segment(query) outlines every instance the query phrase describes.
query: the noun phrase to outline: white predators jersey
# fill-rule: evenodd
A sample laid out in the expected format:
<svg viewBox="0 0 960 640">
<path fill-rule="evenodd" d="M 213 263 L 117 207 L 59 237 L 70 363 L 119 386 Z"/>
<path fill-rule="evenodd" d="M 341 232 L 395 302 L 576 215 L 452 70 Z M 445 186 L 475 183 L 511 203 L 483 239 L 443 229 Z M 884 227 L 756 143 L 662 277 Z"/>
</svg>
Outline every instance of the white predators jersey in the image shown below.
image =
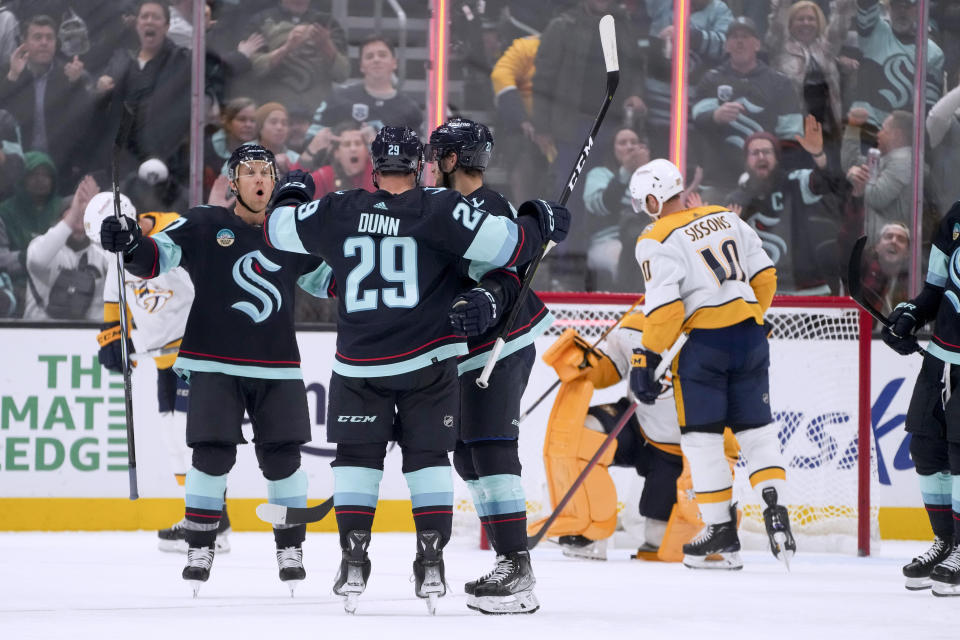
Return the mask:
<svg viewBox="0 0 960 640">
<path fill-rule="evenodd" d="M 680 431 L 671 381 L 671 374 L 668 369 L 664 378 L 665 389 L 653 405 L 639 404 L 636 413 L 643 435 L 655 446 L 679 455 Z M 623 324 L 612 330 L 600 347 L 613 363 L 618 372 L 625 372 L 622 377 L 626 383 L 629 379 L 630 361 L 634 348 L 641 348 L 642 331 L 631 326 L 633 319 L 642 320 L 641 314 L 632 314 L 624 319 Z M 627 397 L 632 403 L 636 400 L 627 383 Z"/>
<path fill-rule="evenodd" d="M 131 335 L 136 351 L 140 352 L 160 348 L 183 337 L 188 315 L 194 296 L 194 288 L 190 277 L 183 268 L 178 267 L 150 280 L 142 280 L 126 272 L 125 277 L 126 301 L 131 313 L 135 329 Z M 116 260 L 110 260 L 104 291 L 104 303 L 119 303 Z"/>
<path fill-rule="evenodd" d="M 719 328 L 733 325 L 751 317 L 761 324 L 764 310 L 751 283 L 758 274 L 768 271 L 769 278 L 774 278 L 773 263 L 762 248 L 761 241 L 755 232 L 735 214 L 721 207 L 705 206 L 665 216 L 650 226 L 637 241 L 636 256 L 645 280 L 646 287 L 644 308 L 648 332 L 663 324 L 663 317 L 676 315 L 678 322 L 682 305 L 682 329 Z M 681 327 L 677 325 L 676 332 L 663 344 L 657 339 L 658 352 L 668 346 Z M 652 345 L 648 335 L 647 345 Z"/>
</svg>

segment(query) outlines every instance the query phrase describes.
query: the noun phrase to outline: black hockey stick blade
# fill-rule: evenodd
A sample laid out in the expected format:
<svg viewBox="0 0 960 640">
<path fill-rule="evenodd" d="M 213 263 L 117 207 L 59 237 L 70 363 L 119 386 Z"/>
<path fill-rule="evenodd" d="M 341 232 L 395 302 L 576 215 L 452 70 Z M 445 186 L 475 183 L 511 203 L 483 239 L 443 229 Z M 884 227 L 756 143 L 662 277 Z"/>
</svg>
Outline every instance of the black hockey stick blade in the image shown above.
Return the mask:
<svg viewBox="0 0 960 640">
<path fill-rule="evenodd" d="M 890 327 L 890 323 L 887 317 L 872 305 L 863 295 L 861 279 L 861 272 L 862 256 L 867 240 L 867 236 L 861 236 L 855 243 L 850 258 L 848 266 L 848 285 L 850 294 L 854 301 L 885 327 Z"/>
<path fill-rule="evenodd" d="M 267 503 L 259 504 L 256 509 L 257 516 L 262 520 L 273 525 L 297 525 L 318 522 L 328 515 L 334 507 L 332 496 L 322 503 L 313 507 L 299 508 Z"/>
</svg>

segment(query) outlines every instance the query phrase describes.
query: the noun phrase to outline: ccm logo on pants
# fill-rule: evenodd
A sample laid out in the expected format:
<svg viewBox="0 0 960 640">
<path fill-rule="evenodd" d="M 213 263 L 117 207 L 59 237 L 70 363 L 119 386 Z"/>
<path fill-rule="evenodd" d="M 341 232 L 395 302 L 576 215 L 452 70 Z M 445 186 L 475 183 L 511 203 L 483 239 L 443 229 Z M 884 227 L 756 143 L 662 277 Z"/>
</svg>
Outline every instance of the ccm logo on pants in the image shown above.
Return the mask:
<svg viewBox="0 0 960 640">
<path fill-rule="evenodd" d="M 342 415 L 338 417 L 338 422 L 343 423 L 349 422 L 354 423 L 370 423 L 375 422 L 376 416 L 354 416 Z"/>
</svg>

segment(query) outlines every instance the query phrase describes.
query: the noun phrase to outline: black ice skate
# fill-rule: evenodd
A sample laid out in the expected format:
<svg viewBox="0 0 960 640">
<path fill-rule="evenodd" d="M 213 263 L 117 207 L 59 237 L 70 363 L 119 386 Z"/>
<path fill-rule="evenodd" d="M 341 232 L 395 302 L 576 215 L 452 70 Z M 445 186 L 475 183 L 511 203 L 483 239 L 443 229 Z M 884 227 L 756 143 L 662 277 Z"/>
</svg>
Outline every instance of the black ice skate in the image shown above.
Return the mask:
<svg viewBox="0 0 960 640">
<path fill-rule="evenodd" d="M 303 566 L 302 557 L 302 548 L 298 545 L 289 547 L 277 549 L 276 554 L 279 570 L 279 576 L 280 580 L 289 587 L 291 596 L 294 597 L 294 589 L 299 583 L 305 579 L 306 572 Z"/>
<path fill-rule="evenodd" d="M 960 545 L 955 545 L 947 557 L 939 564 L 934 567 L 930 575 L 933 596 L 960 596 Z"/>
<path fill-rule="evenodd" d="M 357 608 L 358 597 L 365 589 L 371 570 L 371 564 L 367 552 L 370 541 L 371 532 L 367 530 L 352 530 L 347 535 L 347 549 L 342 550 L 342 558 L 333 589 L 334 594 L 344 596 L 344 608 L 347 613 L 354 614 Z"/>
<path fill-rule="evenodd" d="M 168 528 L 158 531 L 158 550 L 169 552 L 187 553 L 188 545 L 186 539 L 185 518 Z M 230 530 L 230 523 L 225 511 L 219 522 L 215 544 L 215 552 L 220 553 L 230 552 L 230 545 L 228 537 Z"/>
<path fill-rule="evenodd" d="M 737 570 L 742 569 L 743 564 L 738 552 L 741 548 L 736 528 L 736 519 L 727 522 L 718 524 L 708 524 L 688 543 L 683 545 L 683 563 L 686 567 L 696 569 L 708 569 Z"/>
<path fill-rule="evenodd" d="M 445 572 L 442 551 L 440 547 L 441 537 L 439 532 L 434 530 L 425 530 L 417 533 L 417 546 L 418 550 L 413 565 L 413 575 L 417 597 L 426 599 L 429 613 L 435 616 L 438 599 L 446 594 Z"/>
<path fill-rule="evenodd" d="M 581 535 L 568 535 L 558 537 L 558 542 L 564 556 L 584 559 L 605 561 L 607 558 L 607 539 L 597 540 L 593 540 Z"/>
<path fill-rule="evenodd" d="M 778 495 L 774 487 L 768 487 L 762 490 L 762 498 L 767 506 L 763 513 L 766 530 L 769 537 L 771 550 L 774 556 L 785 564 L 788 571 L 790 567 L 790 560 L 796 552 L 796 543 L 790 528 L 789 516 L 786 507 L 777 504 Z"/>
<path fill-rule="evenodd" d="M 533 591 L 536 582 L 531 566 L 529 551 L 517 551 L 498 557 L 497 565 L 493 571 L 479 580 L 474 589 L 472 594 L 468 594 L 467 603 L 468 608 L 487 614 L 516 614 L 533 613 L 539 609 L 539 603 Z"/>
<path fill-rule="evenodd" d="M 495 567 L 490 571 L 479 578 L 465 583 L 464 586 L 464 593 L 469 596 L 473 596 L 477 585 L 486 580 L 495 573 L 500 562 L 505 557 L 501 555 L 497 555 L 495 561 Z"/>
<path fill-rule="evenodd" d="M 905 588 L 909 590 L 923 590 L 931 587 L 931 573 L 935 567 L 945 560 L 950 554 L 952 547 L 948 541 L 936 536 L 932 546 L 920 556 L 913 558 L 911 562 L 903 566 L 903 574 L 906 578 Z"/>
<path fill-rule="evenodd" d="M 198 594 L 200 586 L 208 580 L 210 573 L 214 556 L 214 549 L 209 547 L 201 547 L 199 548 L 189 548 L 187 552 L 187 563 L 182 572 L 182 578 L 191 584 L 193 591 L 193 597 L 196 598 Z"/>
</svg>

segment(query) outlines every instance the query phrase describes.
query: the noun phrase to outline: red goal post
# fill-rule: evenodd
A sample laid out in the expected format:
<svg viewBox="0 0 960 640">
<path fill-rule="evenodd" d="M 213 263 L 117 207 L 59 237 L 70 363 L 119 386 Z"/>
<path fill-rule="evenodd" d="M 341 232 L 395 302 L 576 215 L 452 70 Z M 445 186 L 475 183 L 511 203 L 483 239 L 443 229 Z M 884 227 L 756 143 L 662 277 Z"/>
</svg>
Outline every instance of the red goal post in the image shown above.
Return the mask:
<svg viewBox="0 0 960 640">
<path fill-rule="evenodd" d="M 871 318 L 849 297 L 777 296 L 766 318 L 773 326 L 771 337 L 771 402 L 788 466 L 787 502 L 798 537 L 811 539 L 815 544 L 800 542 L 804 548 L 855 551 L 860 555 L 869 555 L 872 543 L 879 542 L 878 509 L 871 504 L 871 486 L 877 483 L 876 461 L 870 415 L 870 378 Z M 637 294 L 539 292 L 557 320 L 542 340 L 550 342 L 569 326 L 575 328 L 592 344 L 639 298 Z M 762 530 L 761 504 L 747 487 L 741 487 L 740 505 L 745 515 L 740 531 Z M 537 505 L 539 512 L 530 514 L 531 518 L 548 513 L 550 505 L 528 495 L 528 506 Z M 525 395 L 523 409 L 544 390 L 530 385 Z M 522 427 L 521 439 L 543 431 Z M 860 442 L 869 442 L 868 455 L 861 455 Z M 525 475 L 531 467 L 525 461 Z"/>
</svg>

